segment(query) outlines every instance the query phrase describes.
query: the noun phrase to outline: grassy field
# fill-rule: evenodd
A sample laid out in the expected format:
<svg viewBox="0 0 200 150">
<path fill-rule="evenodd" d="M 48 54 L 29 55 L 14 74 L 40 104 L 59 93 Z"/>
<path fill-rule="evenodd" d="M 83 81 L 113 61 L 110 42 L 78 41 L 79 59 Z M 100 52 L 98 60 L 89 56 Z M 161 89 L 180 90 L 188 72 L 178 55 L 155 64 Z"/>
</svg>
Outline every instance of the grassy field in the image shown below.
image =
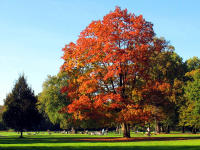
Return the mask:
<svg viewBox="0 0 200 150">
<path fill-rule="evenodd" d="M 89 150 L 87 149 L 98 150 L 102 149 L 105 150 L 127 150 L 131 149 L 138 150 L 200 150 L 200 135 L 186 134 L 166 134 L 154 135 L 150 138 L 141 134 L 133 134 L 130 136 L 135 137 L 128 140 L 124 139 L 119 135 L 113 134 L 111 133 L 105 136 L 85 135 L 78 134 L 74 135 L 54 133 L 50 135 L 47 133 L 42 132 L 37 135 L 28 135 L 24 134 L 24 138 L 19 139 L 19 134 L 12 132 L 0 132 L 0 150 L 51 150 L 49 149 L 56 150 Z"/>
</svg>

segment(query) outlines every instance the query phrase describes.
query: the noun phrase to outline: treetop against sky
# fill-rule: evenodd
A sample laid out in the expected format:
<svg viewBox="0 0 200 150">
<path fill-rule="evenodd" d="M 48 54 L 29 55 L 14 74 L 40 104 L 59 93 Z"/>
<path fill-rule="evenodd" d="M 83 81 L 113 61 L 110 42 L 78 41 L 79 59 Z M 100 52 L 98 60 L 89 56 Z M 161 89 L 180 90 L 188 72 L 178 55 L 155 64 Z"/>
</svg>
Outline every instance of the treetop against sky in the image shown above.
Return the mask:
<svg viewBox="0 0 200 150">
<path fill-rule="evenodd" d="M 131 0 L 120 0 L 116 1 L 112 0 L 107 1 L 105 0 L 98 1 L 96 0 L 92 1 L 88 0 L 64 1 L 60 0 L 56 1 L 52 0 L 46 0 L 42 1 L 36 0 L 33 1 L 17 0 L 11 1 L 1 1 L 0 4 L 0 57 L 1 77 L 0 82 L 0 104 L 3 104 L 3 100 L 11 90 L 20 73 L 24 72 L 27 77 L 29 83 L 35 91 L 36 94 L 41 92 L 42 84 L 47 77 L 48 74 L 53 75 L 57 74 L 61 65 L 64 62 L 60 58 L 63 53 L 61 49 L 70 41 L 75 42 L 80 32 L 86 28 L 93 20 L 98 20 L 103 18 L 103 16 L 114 10 L 116 5 L 123 9 L 127 8 L 129 12 L 134 13 L 138 15 L 142 14 L 145 19 L 153 24 L 154 31 L 158 37 L 164 37 L 175 47 L 175 51 L 185 60 L 193 56 L 200 57 L 198 36 L 200 33 L 199 29 L 200 23 L 200 11 L 198 7 L 200 3 L 198 0 L 188 1 L 184 0 L 180 1 L 175 1 L 171 0 L 165 1 L 156 0 L 152 1 L 140 0 L 141 1 Z"/>
</svg>

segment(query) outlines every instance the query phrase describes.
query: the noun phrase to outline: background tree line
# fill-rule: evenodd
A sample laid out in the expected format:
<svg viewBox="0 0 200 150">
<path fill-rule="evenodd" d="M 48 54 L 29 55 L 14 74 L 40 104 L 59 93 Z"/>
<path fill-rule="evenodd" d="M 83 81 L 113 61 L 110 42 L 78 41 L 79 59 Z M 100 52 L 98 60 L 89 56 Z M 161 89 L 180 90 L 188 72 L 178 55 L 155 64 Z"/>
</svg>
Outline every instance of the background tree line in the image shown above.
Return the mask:
<svg viewBox="0 0 200 150">
<path fill-rule="evenodd" d="M 43 90 L 37 97 L 27 83 L 23 74 L 16 82 L 11 92 L 6 97 L 4 106 L 0 108 L 2 119 L 4 123 L 2 127 L 12 128 L 22 133 L 26 130 L 63 129 L 70 129 L 74 132 L 79 129 L 121 128 L 124 137 L 130 137 L 130 129 L 136 129 L 144 130 L 148 127 L 158 133 L 163 132 L 168 133 L 172 130 L 191 130 L 194 134 L 199 130 L 200 126 L 199 84 L 200 72 L 200 60 L 197 56 L 183 62 L 182 58 L 176 53 L 173 46 L 163 38 L 157 38 L 154 32 L 152 23 L 145 20 L 142 16 L 137 16 L 117 7 L 114 11 L 109 13 L 101 20 L 92 22 L 86 29 L 82 31 L 76 43 L 71 42 L 62 49 L 64 53 L 62 58 L 64 62 L 59 73 L 54 76 L 49 76 L 43 85 Z"/>
</svg>

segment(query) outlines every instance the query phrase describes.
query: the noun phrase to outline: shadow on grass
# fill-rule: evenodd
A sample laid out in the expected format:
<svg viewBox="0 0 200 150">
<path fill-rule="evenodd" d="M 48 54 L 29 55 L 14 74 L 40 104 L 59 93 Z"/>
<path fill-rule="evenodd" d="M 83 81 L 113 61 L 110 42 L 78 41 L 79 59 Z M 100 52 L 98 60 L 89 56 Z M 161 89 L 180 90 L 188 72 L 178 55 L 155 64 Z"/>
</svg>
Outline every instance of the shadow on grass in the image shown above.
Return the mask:
<svg viewBox="0 0 200 150">
<path fill-rule="evenodd" d="M 49 138 L 11 138 L 0 138 L 0 144 L 28 144 L 47 143 L 83 143 L 87 142 L 94 143 L 99 143 L 99 142 L 103 143 L 107 142 L 111 143 L 116 142 L 133 142 L 152 141 L 172 141 L 183 140 L 187 140 L 200 139 L 200 135 L 199 137 L 142 137 L 128 138 L 110 137 L 86 137 L 59 137 L 53 138 L 55 137 Z"/>
<path fill-rule="evenodd" d="M 109 138 L 105 137 L 107 138 L 84 138 L 76 139 L 74 140 L 80 141 L 95 142 L 133 142 L 148 141 L 172 141 L 181 140 L 185 140 L 200 139 L 200 136 L 196 137 L 143 137 L 127 138 L 118 138 L 112 137 L 114 138 L 110 137 L 112 138 L 108 137 Z"/>
<path fill-rule="evenodd" d="M 56 150 L 90 150 L 88 149 L 93 150 L 132 150 L 130 149 L 137 150 L 199 150 L 200 148 L 199 146 L 72 146 L 74 147 L 70 146 L 57 147 L 51 146 L 52 147 L 34 146 L 29 146 L 19 147 L 21 146 L 17 147 L 5 147 L 1 148 L 0 146 L 0 150 L 51 150 L 49 149 Z"/>
</svg>

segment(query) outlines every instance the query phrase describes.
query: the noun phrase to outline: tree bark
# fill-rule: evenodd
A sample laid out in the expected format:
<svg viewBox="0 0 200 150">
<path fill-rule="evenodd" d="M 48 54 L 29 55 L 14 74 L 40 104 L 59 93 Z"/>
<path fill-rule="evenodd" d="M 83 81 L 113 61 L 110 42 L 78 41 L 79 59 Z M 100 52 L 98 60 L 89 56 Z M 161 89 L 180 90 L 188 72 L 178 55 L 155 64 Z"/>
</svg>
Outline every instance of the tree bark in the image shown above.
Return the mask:
<svg viewBox="0 0 200 150">
<path fill-rule="evenodd" d="M 130 138 L 130 126 L 126 123 L 122 123 L 122 127 L 123 137 L 128 138 Z"/>
</svg>

